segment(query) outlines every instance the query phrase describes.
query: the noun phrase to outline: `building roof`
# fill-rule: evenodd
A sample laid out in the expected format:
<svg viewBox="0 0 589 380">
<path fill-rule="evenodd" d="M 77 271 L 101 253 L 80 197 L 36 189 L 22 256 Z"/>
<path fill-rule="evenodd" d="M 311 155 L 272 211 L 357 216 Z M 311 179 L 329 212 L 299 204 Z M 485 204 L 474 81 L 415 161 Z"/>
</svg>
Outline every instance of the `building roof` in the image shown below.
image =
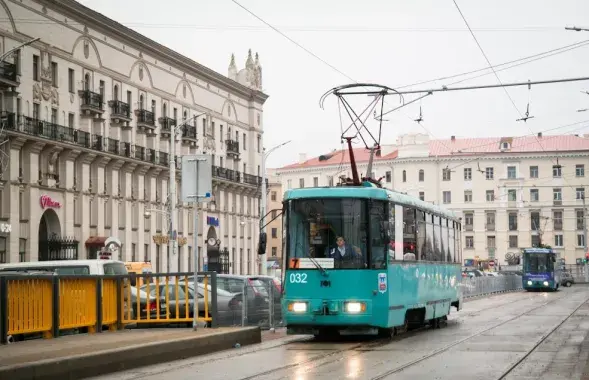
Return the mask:
<svg viewBox="0 0 589 380">
<path fill-rule="evenodd" d="M 471 138 L 438 140 L 431 140 L 429 143 L 429 156 L 445 156 L 463 154 L 467 155 L 478 154 L 485 154 L 506 152 L 517 153 L 549 152 L 568 151 L 578 151 L 589 150 L 589 139 L 584 137 L 573 135 L 565 135 L 529 136 L 510 137 Z M 501 142 L 509 142 L 509 149 L 501 150 Z"/>
<path fill-rule="evenodd" d="M 323 166 L 346 164 L 350 163 L 348 148 L 343 150 L 338 150 L 316 157 L 312 158 L 300 163 L 291 164 L 281 168 L 281 170 Z M 370 154 L 369 150 L 365 148 L 354 148 L 353 151 L 356 162 L 368 162 Z M 397 151 L 393 152 L 383 156 L 374 155 L 374 162 L 393 159 L 397 157 Z"/>
<path fill-rule="evenodd" d="M 575 135 L 544 135 L 532 136 L 475 138 L 456 138 L 437 140 L 431 140 L 427 143 L 430 157 L 470 155 L 501 153 L 535 153 L 577 151 L 589 151 L 589 138 Z M 336 151 L 306 160 L 302 163 L 297 162 L 283 167 L 278 170 L 316 167 L 345 164 L 349 164 L 349 155 L 347 149 Z M 354 153 L 357 163 L 367 162 L 369 158 L 369 151 L 364 148 L 355 148 Z M 398 158 L 398 151 L 396 150 L 386 155 L 380 157 L 374 156 L 374 162 Z M 502 142 L 508 143 L 508 149 L 502 149 Z"/>
</svg>

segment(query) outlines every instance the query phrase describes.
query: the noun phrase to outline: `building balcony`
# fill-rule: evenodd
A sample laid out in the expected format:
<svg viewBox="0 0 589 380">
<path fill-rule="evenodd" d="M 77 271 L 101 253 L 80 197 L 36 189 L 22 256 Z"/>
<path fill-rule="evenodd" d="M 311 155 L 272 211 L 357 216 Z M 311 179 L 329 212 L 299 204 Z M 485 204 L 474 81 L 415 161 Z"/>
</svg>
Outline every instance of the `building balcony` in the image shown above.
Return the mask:
<svg viewBox="0 0 589 380">
<path fill-rule="evenodd" d="M 17 74 L 17 69 L 16 64 L 4 61 L 0 61 L 0 88 L 3 89 L 18 87 L 20 83 L 19 82 Z"/>
<path fill-rule="evenodd" d="M 118 100 L 113 100 L 108 102 L 108 104 L 111 109 L 111 115 L 110 113 L 111 122 L 115 124 L 126 124 L 132 120 L 131 115 L 130 108 L 129 104 L 123 102 Z"/>
<path fill-rule="evenodd" d="M 262 181 L 262 177 L 257 176 L 245 173 L 243 175 L 244 183 L 251 185 L 257 186 L 261 185 Z"/>
<path fill-rule="evenodd" d="M 141 109 L 137 109 L 139 110 L 135 110 L 135 115 L 137 119 L 137 123 L 138 131 L 145 133 L 152 134 L 155 128 L 155 117 L 154 113 L 147 110 Z"/>
<path fill-rule="evenodd" d="M 197 147 L 197 141 L 198 143 L 197 134 L 197 130 L 195 126 L 183 125 L 181 129 L 182 129 L 182 142 L 189 145 L 193 147 Z"/>
<path fill-rule="evenodd" d="M 234 159 L 239 160 L 240 155 L 239 146 L 239 142 L 237 141 L 228 139 L 227 141 L 226 139 L 227 156 L 231 157 Z"/>
<path fill-rule="evenodd" d="M 86 116 L 96 118 L 101 116 L 104 112 L 104 107 L 103 98 L 101 94 L 93 92 L 89 90 L 80 90 L 79 93 L 81 100 L 80 106 L 81 112 L 81 116 Z"/>
<path fill-rule="evenodd" d="M 173 129 L 176 125 L 176 120 L 168 117 L 166 116 L 167 117 L 162 117 L 158 118 L 158 122 L 160 123 L 160 135 L 163 137 L 168 137 L 173 133 Z"/>
<path fill-rule="evenodd" d="M 169 165 L 169 153 L 163 152 L 159 152 L 158 162 L 159 164 L 160 165 L 168 167 Z"/>
<path fill-rule="evenodd" d="M 214 166 L 212 166 L 212 174 L 213 178 L 216 178 L 226 180 L 233 182 L 240 183 L 241 181 L 241 174 L 240 172 L 225 168 Z"/>
</svg>

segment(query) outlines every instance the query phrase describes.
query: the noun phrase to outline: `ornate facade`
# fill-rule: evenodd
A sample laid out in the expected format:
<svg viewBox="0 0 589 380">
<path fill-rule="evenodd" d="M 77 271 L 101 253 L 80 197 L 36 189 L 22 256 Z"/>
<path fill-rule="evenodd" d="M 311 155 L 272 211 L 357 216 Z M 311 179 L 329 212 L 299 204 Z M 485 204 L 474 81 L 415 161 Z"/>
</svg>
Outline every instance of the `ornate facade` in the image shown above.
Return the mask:
<svg viewBox="0 0 589 380">
<path fill-rule="evenodd" d="M 268 96 L 261 91 L 261 67 L 257 53 L 255 63 L 249 51 L 244 69 L 238 73 L 233 55 L 227 78 L 97 13 L 73 0 L 39 1 L 28 0 L 18 1 L 0 0 L 0 52 L 5 53 L 37 36 L 41 39 L 3 58 L 0 69 L 1 110 L 0 225 L 11 227 L 0 230 L 0 262 L 94 258 L 107 237 L 117 237 L 124 243 L 116 258 L 126 261 L 151 261 L 156 271 L 192 270 L 194 246 L 200 251 L 201 266 L 221 262 L 230 273 L 255 273 L 258 269 L 256 252 L 261 178 L 263 104 Z M 176 254 L 167 251 L 169 231 L 168 187 L 171 134 L 178 132 L 176 145 L 177 190 L 181 187 L 181 155 L 204 153 L 212 156 L 213 186 L 212 201 L 199 206 L 199 231 L 196 245 L 193 233 L 193 205 L 182 203 L 178 194 L 178 220 L 175 226 L 180 248 Z M 40 21 L 19 23 L 19 19 Z"/>
</svg>

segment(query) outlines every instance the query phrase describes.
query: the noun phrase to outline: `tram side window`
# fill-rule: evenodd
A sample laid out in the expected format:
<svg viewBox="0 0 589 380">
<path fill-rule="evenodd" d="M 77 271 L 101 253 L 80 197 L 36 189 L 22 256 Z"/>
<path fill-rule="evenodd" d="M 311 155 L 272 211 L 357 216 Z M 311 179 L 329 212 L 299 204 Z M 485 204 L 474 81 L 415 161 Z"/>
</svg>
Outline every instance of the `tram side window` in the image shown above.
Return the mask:
<svg viewBox="0 0 589 380">
<path fill-rule="evenodd" d="M 408 207 L 404 207 L 403 212 L 403 260 L 409 261 L 413 261 L 417 260 L 418 255 L 416 253 L 416 245 L 417 241 L 416 236 L 416 209 Z"/>
<path fill-rule="evenodd" d="M 460 223 L 456 223 L 455 238 L 456 247 L 457 255 L 458 262 L 462 264 L 463 263 L 462 258 L 462 224 Z"/>
<path fill-rule="evenodd" d="M 395 206 L 393 203 L 389 203 L 388 208 L 389 212 L 388 216 L 389 234 L 388 257 L 389 264 L 395 260 L 395 242 L 396 236 L 395 232 L 396 226 L 396 221 Z"/>
<path fill-rule="evenodd" d="M 426 223 L 425 219 L 426 215 L 423 211 L 417 210 L 416 214 L 417 228 L 417 232 L 416 236 L 417 242 L 417 257 L 421 260 L 427 260 L 426 249 Z"/>
<path fill-rule="evenodd" d="M 383 202 L 375 201 L 370 204 L 369 217 L 370 238 L 371 268 L 386 268 L 388 251 L 387 246 L 389 243 L 389 233 L 390 229 L 389 224 L 389 218 L 386 212 L 385 203 Z"/>
<path fill-rule="evenodd" d="M 441 234 L 440 221 L 440 217 L 437 216 L 433 216 L 434 239 L 434 261 L 443 261 L 442 249 Z"/>
<path fill-rule="evenodd" d="M 435 261 L 434 238 L 434 232 L 433 215 L 426 213 L 426 232 L 425 255 L 425 260 L 430 261 Z"/>
<path fill-rule="evenodd" d="M 448 255 L 449 261 L 456 263 L 457 261 L 455 245 L 456 244 L 455 237 L 455 231 L 456 223 L 453 221 L 449 221 L 449 229 L 448 227 L 449 236 Z"/>
<path fill-rule="evenodd" d="M 449 251 L 449 239 L 448 237 L 449 231 L 448 223 L 449 223 L 448 219 L 442 218 L 441 220 L 442 230 L 441 228 L 442 236 L 441 234 L 442 240 L 442 244 L 443 248 L 442 250 L 443 260 L 446 262 L 452 262 L 452 258 Z"/>
</svg>

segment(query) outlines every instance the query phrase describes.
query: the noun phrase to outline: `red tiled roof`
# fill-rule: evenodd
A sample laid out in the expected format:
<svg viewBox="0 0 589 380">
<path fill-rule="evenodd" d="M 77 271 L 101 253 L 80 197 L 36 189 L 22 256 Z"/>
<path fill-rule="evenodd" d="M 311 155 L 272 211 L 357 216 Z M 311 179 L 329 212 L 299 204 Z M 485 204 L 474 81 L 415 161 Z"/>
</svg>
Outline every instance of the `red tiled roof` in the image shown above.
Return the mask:
<svg viewBox="0 0 589 380">
<path fill-rule="evenodd" d="M 282 169 L 293 169 L 310 167 L 334 165 L 349 164 L 349 153 L 347 149 L 332 152 L 307 160 L 302 163 L 291 164 L 281 168 Z M 356 162 L 367 162 L 369 159 L 370 151 L 365 148 L 354 148 L 354 155 Z M 384 156 L 374 156 L 374 161 L 393 159 L 397 157 L 397 150 Z M 343 161 L 341 160 L 343 155 Z"/>
<path fill-rule="evenodd" d="M 461 138 L 429 141 L 429 156 L 471 155 L 501 153 L 501 142 L 506 141 L 510 143 L 510 148 L 505 152 L 516 153 L 521 153 L 569 151 L 580 151 L 589 150 L 589 138 L 572 135 L 545 135 L 541 137 L 527 135 L 529 136 L 513 137 L 467 138 Z M 318 157 L 312 158 L 302 163 L 297 163 L 285 166 L 279 169 L 290 169 L 345 164 L 349 164 L 349 155 L 347 149 L 332 152 Z M 362 148 L 354 148 L 354 154 L 357 162 L 367 162 L 369 158 L 369 150 Z M 384 156 L 374 157 L 375 161 L 396 159 L 399 152 L 395 151 Z M 325 158 L 320 160 L 321 156 Z"/>
<path fill-rule="evenodd" d="M 512 137 L 473 138 L 438 140 L 433 140 L 429 142 L 429 156 L 443 156 L 464 154 L 465 155 L 497 153 L 501 152 L 500 142 L 505 141 L 510 142 L 510 149 L 506 152 L 517 153 L 547 152 L 564 151 L 576 151 L 589 150 L 589 139 L 572 135 L 545 135 L 541 137 L 533 136 Z"/>
</svg>

